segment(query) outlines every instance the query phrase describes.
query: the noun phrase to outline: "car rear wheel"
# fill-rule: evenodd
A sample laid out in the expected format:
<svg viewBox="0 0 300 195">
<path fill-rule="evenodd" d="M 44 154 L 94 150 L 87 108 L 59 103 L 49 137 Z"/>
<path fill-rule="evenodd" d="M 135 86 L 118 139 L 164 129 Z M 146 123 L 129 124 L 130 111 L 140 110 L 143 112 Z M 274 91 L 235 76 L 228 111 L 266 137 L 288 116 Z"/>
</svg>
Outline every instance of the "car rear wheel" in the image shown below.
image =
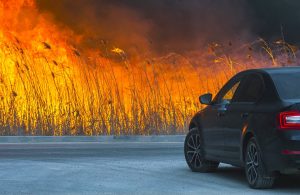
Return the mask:
<svg viewBox="0 0 300 195">
<path fill-rule="evenodd" d="M 247 147 L 245 155 L 245 171 L 248 182 L 250 187 L 253 188 L 257 189 L 268 188 L 272 188 L 272 187 L 274 183 L 275 177 L 267 173 L 261 157 L 261 153 L 257 145 L 256 139 L 254 137 L 249 140 Z"/>
<path fill-rule="evenodd" d="M 192 128 L 189 132 L 186 137 L 184 145 L 184 149 L 185 157 L 187 163 L 190 169 L 195 172 L 211 172 L 216 170 L 219 164 L 219 162 L 210 161 L 204 159 L 203 151 L 203 147 L 202 143 L 201 136 L 197 128 Z"/>
</svg>

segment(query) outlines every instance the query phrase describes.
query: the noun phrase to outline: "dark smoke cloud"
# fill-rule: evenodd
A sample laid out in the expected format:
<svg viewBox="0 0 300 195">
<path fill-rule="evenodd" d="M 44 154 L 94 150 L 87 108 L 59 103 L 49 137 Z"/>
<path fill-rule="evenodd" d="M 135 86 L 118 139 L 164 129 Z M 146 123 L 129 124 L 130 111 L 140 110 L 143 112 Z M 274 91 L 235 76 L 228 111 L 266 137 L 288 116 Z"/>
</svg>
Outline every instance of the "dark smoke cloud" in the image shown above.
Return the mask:
<svg viewBox="0 0 300 195">
<path fill-rule="evenodd" d="M 56 21 L 72 29 L 78 34 L 85 36 L 82 44 L 92 47 L 96 40 L 108 40 L 110 44 L 122 47 L 129 50 L 143 53 L 156 51 L 160 53 L 172 51 L 179 52 L 201 48 L 206 44 L 213 41 L 220 42 L 224 41 L 227 42 L 246 37 L 249 35 L 249 25 L 245 2 L 240 0 L 156 0 L 71 0 L 38 0 L 38 6 L 42 11 L 52 13 Z"/>
<path fill-rule="evenodd" d="M 278 37 L 284 37 L 286 41 L 295 44 L 300 45 L 300 1 L 296 0 L 248 0 L 249 4 L 249 9 L 251 9 L 253 13 L 255 23 L 252 28 L 254 33 L 255 33 L 270 41 L 274 39 L 278 39 Z"/>
<path fill-rule="evenodd" d="M 262 36 L 267 39 L 271 39 L 275 37 L 281 36 L 281 26 L 283 27 L 287 40 L 297 42 L 296 38 L 299 33 L 300 16 L 298 12 L 300 3 L 292 0 L 190 0 L 37 0 L 39 9 L 45 12 L 50 12 L 58 23 L 72 29 L 77 35 L 82 35 L 81 46 L 86 47 L 99 47 L 99 43 L 104 40 L 110 45 L 121 47 L 132 53 L 158 53 L 163 54 L 171 51 L 180 52 L 188 51 L 203 48 L 207 43 L 214 42 L 228 43 L 243 42 Z M 299 31 L 294 30 L 296 25 Z"/>
</svg>

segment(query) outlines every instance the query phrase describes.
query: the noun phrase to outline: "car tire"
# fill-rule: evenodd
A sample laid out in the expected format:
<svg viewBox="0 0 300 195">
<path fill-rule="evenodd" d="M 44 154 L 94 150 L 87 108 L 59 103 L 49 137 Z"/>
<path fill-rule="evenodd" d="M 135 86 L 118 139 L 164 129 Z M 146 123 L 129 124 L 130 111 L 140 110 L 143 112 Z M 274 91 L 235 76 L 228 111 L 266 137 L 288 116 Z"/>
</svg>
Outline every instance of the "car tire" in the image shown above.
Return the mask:
<svg viewBox="0 0 300 195">
<path fill-rule="evenodd" d="M 185 139 L 184 146 L 184 152 L 186 161 L 190 169 L 194 172 L 210 172 L 215 171 L 218 167 L 219 166 L 219 162 L 210 161 L 205 159 L 204 158 L 203 146 L 201 136 L 199 131 L 198 128 L 194 128 L 190 130 Z"/>
<path fill-rule="evenodd" d="M 254 137 L 249 140 L 245 153 L 245 171 L 246 177 L 250 187 L 256 189 L 263 189 L 272 188 L 274 184 L 275 178 L 276 177 L 269 174 L 268 174 L 265 167 L 261 157 L 261 153 L 257 144 L 257 142 L 255 138 Z"/>
</svg>

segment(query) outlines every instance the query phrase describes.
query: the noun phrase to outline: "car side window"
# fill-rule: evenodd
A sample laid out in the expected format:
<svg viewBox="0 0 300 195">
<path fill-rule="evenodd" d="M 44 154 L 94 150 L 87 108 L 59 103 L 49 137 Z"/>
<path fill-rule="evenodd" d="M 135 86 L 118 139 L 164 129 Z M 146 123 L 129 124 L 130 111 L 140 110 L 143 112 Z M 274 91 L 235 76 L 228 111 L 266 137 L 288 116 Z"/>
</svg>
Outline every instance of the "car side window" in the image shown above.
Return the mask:
<svg viewBox="0 0 300 195">
<path fill-rule="evenodd" d="M 237 91 L 237 93 L 235 97 L 233 98 L 232 102 L 245 102 L 254 103 L 258 101 L 262 95 L 262 94 L 264 90 L 264 85 L 263 80 L 260 75 L 254 74 L 250 74 L 252 75 L 247 76 L 243 82 L 239 91 Z"/>
<path fill-rule="evenodd" d="M 232 100 L 236 91 L 238 88 L 240 84 L 240 82 L 235 83 L 226 93 L 225 93 L 223 97 L 220 98 L 220 102 L 225 103 L 230 103 Z"/>
</svg>

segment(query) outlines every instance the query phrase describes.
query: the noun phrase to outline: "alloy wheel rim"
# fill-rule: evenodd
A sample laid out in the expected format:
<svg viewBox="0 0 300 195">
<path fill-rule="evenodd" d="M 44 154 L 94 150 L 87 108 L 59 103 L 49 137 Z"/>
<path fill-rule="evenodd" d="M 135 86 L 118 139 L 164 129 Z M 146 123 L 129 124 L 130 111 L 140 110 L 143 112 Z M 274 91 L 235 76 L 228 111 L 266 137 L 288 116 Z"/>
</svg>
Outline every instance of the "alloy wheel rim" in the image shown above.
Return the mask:
<svg viewBox="0 0 300 195">
<path fill-rule="evenodd" d="M 258 168 L 259 164 L 258 159 L 258 152 L 256 146 L 253 144 L 251 144 L 248 149 L 247 154 L 246 166 L 246 170 L 248 178 L 250 184 L 254 184 L 256 181 L 258 177 Z"/>
<path fill-rule="evenodd" d="M 186 150 L 187 155 L 187 159 L 191 165 L 192 165 L 196 168 L 200 167 L 202 164 L 200 140 L 200 136 L 199 134 L 195 134 L 190 136 L 187 142 L 187 152 Z"/>
</svg>

